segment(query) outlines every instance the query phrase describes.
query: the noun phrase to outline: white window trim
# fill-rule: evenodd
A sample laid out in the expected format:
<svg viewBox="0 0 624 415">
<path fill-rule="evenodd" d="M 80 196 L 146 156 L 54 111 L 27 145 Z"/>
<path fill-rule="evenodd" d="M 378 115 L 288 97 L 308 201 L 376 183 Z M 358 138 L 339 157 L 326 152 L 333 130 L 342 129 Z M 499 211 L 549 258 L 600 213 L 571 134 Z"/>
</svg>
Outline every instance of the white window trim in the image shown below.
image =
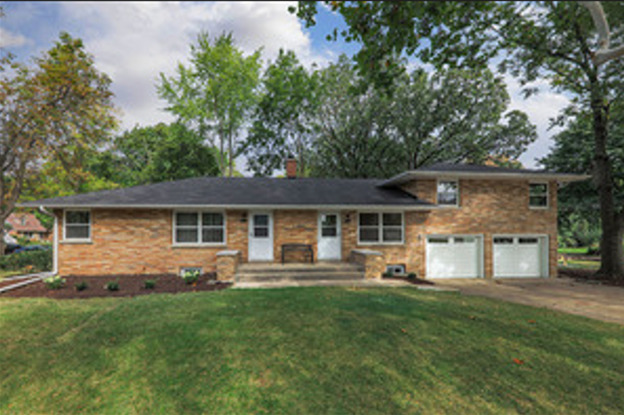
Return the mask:
<svg viewBox="0 0 624 415">
<path fill-rule="evenodd" d="M 227 216 L 225 211 L 221 210 L 203 210 L 182 209 L 178 210 L 173 210 L 172 215 L 172 247 L 222 247 L 227 245 Z M 176 242 L 176 231 L 177 227 L 176 222 L 176 213 L 196 213 L 198 216 L 198 222 L 197 226 L 198 232 L 198 242 Z M 202 213 L 219 213 L 223 215 L 223 233 L 224 235 L 223 242 L 200 242 L 203 228 L 202 223 Z"/>
<path fill-rule="evenodd" d="M 357 221 L 357 246 L 390 245 L 405 245 L 405 217 L 404 212 L 400 212 L 378 211 L 358 211 L 356 219 Z M 393 241 L 387 242 L 383 241 L 383 213 L 399 213 L 401 216 L 401 241 Z M 360 241 L 360 214 L 377 214 L 379 218 L 379 222 L 377 234 L 378 234 L 378 241 Z M 374 226 L 363 226 L 366 228 L 371 228 Z M 397 228 L 400 226 L 388 226 L 393 228 Z"/>
<path fill-rule="evenodd" d="M 91 209 L 63 209 L 63 234 L 62 243 L 92 243 L 92 237 L 93 215 Z M 88 222 L 89 230 L 89 234 L 88 238 L 66 238 L 67 221 L 66 217 L 68 212 L 89 212 L 89 224 Z"/>
<path fill-rule="evenodd" d="M 530 181 L 527 187 L 528 193 L 528 203 L 529 209 L 538 210 L 548 210 L 550 207 L 550 187 L 548 182 L 544 182 Z M 541 185 L 546 185 L 546 193 L 545 191 L 546 199 L 546 205 L 544 206 L 532 206 L 531 203 L 530 199 L 531 197 L 531 193 L 530 189 L 532 184 Z"/>
<path fill-rule="evenodd" d="M 439 207 L 444 208 L 459 208 L 460 206 L 460 184 L 458 179 L 437 179 L 436 183 L 436 187 L 435 191 L 436 195 L 436 203 Z M 439 194 L 438 189 L 440 182 L 454 182 L 456 185 L 457 192 L 456 203 L 454 204 L 440 204 L 439 199 Z"/>
</svg>

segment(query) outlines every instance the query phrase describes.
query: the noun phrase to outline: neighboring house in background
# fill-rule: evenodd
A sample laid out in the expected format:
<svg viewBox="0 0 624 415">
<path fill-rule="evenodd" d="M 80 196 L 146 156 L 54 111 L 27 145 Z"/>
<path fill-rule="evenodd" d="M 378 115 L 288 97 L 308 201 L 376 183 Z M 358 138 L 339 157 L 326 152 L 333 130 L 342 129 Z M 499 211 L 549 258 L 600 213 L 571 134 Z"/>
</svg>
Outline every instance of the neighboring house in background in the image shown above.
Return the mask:
<svg viewBox="0 0 624 415">
<path fill-rule="evenodd" d="M 553 277 L 557 271 L 557 188 L 560 183 L 583 180 L 588 176 L 486 166 L 438 164 L 403 173 L 387 180 L 296 178 L 294 161 L 289 159 L 286 178 L 226 178 L 204 177 L 28 202 L 21 206 L 49 208 L 55 215 L 55 269 L 62 275 L 176 273 L 186 268 L 201 268 L 204 272 L 217 269 L 219 279 L 229 279 L 235 274 L 239 262 L 280 262 L 285 244 L 307 244 L 318 261 L 352 261 L 364 266 L 366 277 L 379 277 L 388 265 L 427 278 Z"/>
<path fill-rule="evenodd" d="M 9 235 L 28 238 L 34 240 L 47 240 L 50 234 L 50 231 L 44 227 L 34 214 L 22 212 L 15 212 L 10 214 L 6 221 L 10 226 Z"/>
</svg>

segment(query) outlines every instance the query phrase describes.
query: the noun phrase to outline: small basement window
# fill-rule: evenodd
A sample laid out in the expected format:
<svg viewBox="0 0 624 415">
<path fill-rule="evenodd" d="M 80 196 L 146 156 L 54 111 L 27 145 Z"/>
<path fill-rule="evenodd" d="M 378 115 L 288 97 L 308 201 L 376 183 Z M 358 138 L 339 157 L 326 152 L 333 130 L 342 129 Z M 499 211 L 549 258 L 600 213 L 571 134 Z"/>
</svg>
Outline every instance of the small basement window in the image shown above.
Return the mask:
<svg viewBox="0 0 624 415">
<path fill-rule="evenodd" d="M 548 183 L 529 183 L 529 206 L 533 208 L 548 208 Z"/>
<path fill-rule="evenodd" d="M 84 210 L 65 210 L 64 227 L 64 240 L 81 241 L 89 241 L 91 237 L 91 220 L 90 211 Z"/>
<path fill-rule="evenodd" d="M 186 272 L 198 272 L 200 276 L 201 274 L 202 276 L 202 268 L 200 267 L 182 267 L 180 270 L 180 276 L 184 276 Z"/>
</svg>

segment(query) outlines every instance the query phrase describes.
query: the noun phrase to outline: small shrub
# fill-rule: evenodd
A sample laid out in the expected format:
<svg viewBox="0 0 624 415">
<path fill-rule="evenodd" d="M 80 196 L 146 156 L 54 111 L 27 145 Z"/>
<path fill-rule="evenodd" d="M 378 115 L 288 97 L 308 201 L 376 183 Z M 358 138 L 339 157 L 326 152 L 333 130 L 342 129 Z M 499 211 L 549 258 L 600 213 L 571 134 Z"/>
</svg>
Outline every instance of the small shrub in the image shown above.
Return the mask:
<svg viewBox="0 0 624 415">
<path fill-rule="evenodd" d="M 387 271 L 382 274 L 383 278 L 389 278 L 393 277 L 394 274 L 392 272 L 388 271 Z"/>
<path fill-rule="evenodd" d="M 105 284 L 104 288 L 109 291 L 118 291 L 119 289 L 119 283 L 116 281 L 110 281 Z"/>
<path fill-rule="evenodd" d="M 156 281 L 154 280 L 145 280 L 144 283 L 144 288 L 147 289 L 154 289 L 156 285 Z"/>
<path fill-rule="evenodd" d="M 59 289 L 63 287 L 67 281 L 59 275 L 55 275 L 44 279 L 44 284 L 50 289 Z"/>
<path fill-rule="evenodd" d="M 86 281 L 82 281 L 80 282 L 75 284 L 75 289 L 78 291 L 83 291 L 87 289 L 88 288 L 88 284 Z"/>
<path fill-rule="evenodd" d="M 192 284 L 197 282 L 200 274 L 198 270 L 189 271 L 191 270 L 184 272 L 181 277 L 185 282 L 187 284 Z"/>
<path fill-rule="evenodd" d="M 410 272 L 407 276 L 407 278 L 410 280 L 415 280 L 417 277 L 416 273 L 411 272 L 411 274 Z"/>
</svg>

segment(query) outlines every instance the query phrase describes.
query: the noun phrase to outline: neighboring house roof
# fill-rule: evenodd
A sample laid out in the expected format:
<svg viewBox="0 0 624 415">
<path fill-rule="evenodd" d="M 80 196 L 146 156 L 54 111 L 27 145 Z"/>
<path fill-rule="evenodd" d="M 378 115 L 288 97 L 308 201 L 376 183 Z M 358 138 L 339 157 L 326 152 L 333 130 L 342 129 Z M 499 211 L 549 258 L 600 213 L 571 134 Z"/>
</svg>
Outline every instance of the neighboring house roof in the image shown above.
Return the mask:
<svg viewBox="0 0 624 415">
<path fill-rule="evenodd" d="M 269 178 L 235 178 L 201 177 L 161 183 L 47 199 L 24 203 L 20 206 L 31 207 L 43 206 L 51 208 L 78 207 L 130 207 L 135 208 L 166 207 L 170 208 L 181 207 L 270 207 L 274 206 L 294 208 L 347 207 L 395 207 L 419 209 L 429 209 L 435 206 L 399 189 L 380 187 L 383 180 L 375 179 Z"/>
<path fill-rule="evenodd" d="M 40 222 L 34 214 L 28 213 L 11 213 L 7 219 L 6 222 L 10 224 L 12 229 L 10 230 L 17 232 L 35 232 L 44 233 L 48 231 Z"/>
<path fill-rule="evenodd" d="M 543 170 L 523 169 L 479 165 L 461 164 L 437 163 L 414 170 L 407 171 L 384 181 L 381 185 L 385 187 L 390 187 L 399 185 L 415 179 L 426 179 L 450 177 L 454 178 L 477 179 L 517 179 L 540 180 L 553 180 L 564 183 L 567 182 L 586 180 L 592 176 L 578 174 L 560 173 Z"/>
</svg>

